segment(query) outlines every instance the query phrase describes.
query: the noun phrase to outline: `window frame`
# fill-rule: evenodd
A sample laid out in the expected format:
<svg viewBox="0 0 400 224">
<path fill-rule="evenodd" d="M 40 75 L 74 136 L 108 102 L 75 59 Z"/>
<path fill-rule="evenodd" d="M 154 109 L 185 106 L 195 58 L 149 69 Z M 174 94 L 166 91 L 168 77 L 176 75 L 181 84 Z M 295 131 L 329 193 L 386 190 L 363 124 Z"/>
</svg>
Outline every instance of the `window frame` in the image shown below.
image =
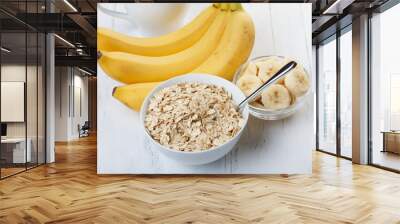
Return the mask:
<svg viewBox="0 0 400 224">
<path fill-rule="evenodd" d="M 368 11 L 368 15 L 367 26 L 368 27 L 367 34 L 368 47 L 367 62 L 367 66 L 368 66 L 367 70 L 368 96 L 367 95 L 368 101 L 368 109 L 367 113 L 368 121 L 367 127 L 368 135 L 368 147 L 367 160 L 367 164 L 374 167 L 389 171 L 396 173 L 400 173 L 400 170 L 378 164 L 373 162 L 373 141 L 372 118 L 372 95 L 373 91 L 372 84 L 372 78 L 373 74 L 372 73 L 373 69 L 372 67 L 373 49 L 372 20 L 375 14 L 381 14 L 395 6 L 399 4 L 400 2 L 399 0 L 388 0 L 388 1 L 376 8 L 372 10 Z"/>
<path fill-rule="evenodd" d="M 327 154 L 346 159 L 351 161 L 353 158 L 346 156 L 342 155 L 341 144 L 341 115 L 340 117 L 341 109 L 340 107 L 341 103 L 340 91 L 341 79 L 341 66 L 340 59 L 341 61 L 340 48 L 340 40 L 341 36 L 347 33 L 352 31 L 352 22 L 330 36 L 316 44 L 316 105 L 316 151 L 322 152 Z M 334 153 L 324 150 L 319 147 L 319 125 L 320 121 L 319 116 L 319 102 L 320 104 L 319 96 L 320 98 L 319 91 L 319 67 L 320 69 L 319 60 L 320 56 L 319 53 L 319 49 L 321 45 L 332 41 L 336 41 L 336 62 L 335 60 L 336 66 L 336 99 L 336 152 Z"/>
</svg>

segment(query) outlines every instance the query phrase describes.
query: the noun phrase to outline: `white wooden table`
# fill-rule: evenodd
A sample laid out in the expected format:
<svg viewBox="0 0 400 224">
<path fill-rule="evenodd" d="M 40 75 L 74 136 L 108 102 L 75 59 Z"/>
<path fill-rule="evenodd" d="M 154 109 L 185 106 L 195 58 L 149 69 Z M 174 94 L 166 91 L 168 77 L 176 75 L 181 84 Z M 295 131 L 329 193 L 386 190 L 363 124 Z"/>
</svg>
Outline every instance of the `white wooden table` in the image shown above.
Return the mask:
<svg viewBox="0 0 400 224">
<path fill-rule="evenodd" d="M 312 93 L 306 101 L 305 106 L 296 114 L 286 119 L 278 121 L 264 121 L 251 117 L 248 126 L 235 149 L 225 157 L 213 163 L 200 166 L 185 166 L 170 160 L 152 149 L 144 139 L 142 131 L 139 126 L 139 115 L 112 98 L 111 94 L 113 87 L 121 84 L 109 78 L 98 65 L 98 158 L 98 174 L 236 174 L 311 173 L 312 151 L 315 147 L 314 97 Z M 255 3 L 242 5 L 250 13 L 255 24 L 256 34 L 255 43 L 251 57 L 266 55 L 281 55 L 291 57 L 300 62 L 308 71 L 312 71 L 311 20 L 311 4 L 278 4 Z M 131 34 L 128 23 L 119 19 L 115 19 L 98 11 L 98 26 L 111 28 Z M 189 21 L 209 4 L 190 4 L 184 21 Z M 109 8 L 121 10 L 122 4 L 109 3 L 102 5 Z"/>
</svg>

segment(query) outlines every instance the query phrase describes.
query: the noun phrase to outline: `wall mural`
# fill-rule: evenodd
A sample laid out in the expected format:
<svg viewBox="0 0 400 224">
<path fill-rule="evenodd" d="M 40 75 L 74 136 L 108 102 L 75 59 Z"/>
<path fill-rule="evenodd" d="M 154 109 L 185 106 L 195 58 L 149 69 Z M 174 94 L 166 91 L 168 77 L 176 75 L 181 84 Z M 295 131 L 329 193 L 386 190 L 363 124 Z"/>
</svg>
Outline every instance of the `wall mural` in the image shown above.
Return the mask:
<svg viewBox="0 0 400 224">
<path fill-rule="evenodd" d="M 98 174 L 232 174 L 311 173 L 312 151 L 315 147 L 315 134 L 312 62 L 311 31 L 311 4 L 221 3 L 192 4 L 188 3 L 164 4 L 132 3 L 100 3 L 98 10 Z M 275 81 L 241 109 L 238 104 L 270 79 Z M 280 79 L 271 78 L 283 67 L 291 61 L 297 65 Z"/>
</svg>

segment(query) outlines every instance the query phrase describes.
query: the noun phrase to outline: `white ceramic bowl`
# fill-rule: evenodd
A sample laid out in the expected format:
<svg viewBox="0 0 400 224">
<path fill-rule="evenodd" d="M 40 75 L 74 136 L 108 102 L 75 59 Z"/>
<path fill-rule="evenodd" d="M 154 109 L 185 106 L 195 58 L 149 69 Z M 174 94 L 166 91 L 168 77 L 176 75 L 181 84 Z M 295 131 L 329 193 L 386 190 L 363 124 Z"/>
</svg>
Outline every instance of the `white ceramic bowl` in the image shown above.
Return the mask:
<svg viewBox="0 0 400 224">
<path fill-rule="evenodd" d="M 297 98 L 293 104 L 286 108 L 277 110 L 273 110 L 269 109 L 256 107 L 249 104 L 249 110 L 250 114 L 257 118 L 265 120 L 278 120 L 286 118 L 292 115 L 296 112 L 303 107 L 306 98 L 310 95 L 311 89 L 311 83 L 310 88 L 307 93 L 302 96 Z M 255 63 L 266 60 L 271 57 L 277 57 L 283 59 L 287 59 L 286 57 L 280 56 L 259 56 L 261 57 L 254 58 L 249 61 L 241 66 L 236 73 L 232 82 L 236 84 L 237 80 L 242 76 L 244 71 L 247 67 L 250 61 Z M 310 78 L 311 82 L 311 77 L 309 72 L 304 68 L 305 71 Z"/>
<path fill-rule="evenodd" d="M 142 105 L 140 113 L 140 122 L 144 132 L 145 138 L 149 139 L 152 148 L 181 164 L 188 165 L 195 165 L 206 164 L 217 160 L 221 158 L 231 151 L 238 141 L 247 123 L 249 114 L 248 106 L 247 105 L 242 109 L 242 114 L 244 121 L 244 125 L 236 135 L 236 136 L 219 146 L 204 151 L 196 152 L 184 152 L 172 149 L 169 148 L 160 144 L 152 138 L 145 128 L 145 118 L 147 109 L 150 102 L 155 93 L 156 93 L 162 89 L 175 84 L 185 82 L 191 83 L 192 82 L 196 82 L 216 85 L 225 88 L 225 90 L 232 94 L 232 99 L 238 105 L 245 97 L 241 90 L 231 82 L 216 76 L 204 74 L 187 74 L 170 79 L 164 82 L 151 91 L 151 93 L 147 96 Z"/>
</svg>

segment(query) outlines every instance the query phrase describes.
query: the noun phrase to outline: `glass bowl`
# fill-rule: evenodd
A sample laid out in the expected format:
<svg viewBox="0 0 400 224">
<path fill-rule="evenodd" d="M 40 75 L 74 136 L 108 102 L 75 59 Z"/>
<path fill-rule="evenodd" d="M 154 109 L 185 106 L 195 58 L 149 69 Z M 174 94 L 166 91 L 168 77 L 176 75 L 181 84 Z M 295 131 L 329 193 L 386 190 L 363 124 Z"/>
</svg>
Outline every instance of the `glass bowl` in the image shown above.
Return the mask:
<svg viewBox="0 0 400 224">
<path fill-rule="evenodd" d="M 311 77 L 309 71 L 303 67 L 304 70 L 308 76 L 310 81 L 310 87 L 304 95 L 300 97 L 296 97 L 295 102 L 288 107 L 283 109 L 274 110 L 263 108 L 257 107 L 249 104 L 249 113 L 253 116 L 260 119 L 267 120 L 278 120 L 286 118 L 292 115 L 301 108 L 304 104 L 306 98 L 310 95 L 312 83 L 311 82 Z M 256 63 L 257 62 L 264 61 L 273 57 L 277 57 L 283 60 L 290 59 L 282 56 L 270 55 L 272 56 L 261 56 L 250 60 L 241 66 L 238 70 L 234 76 L 233 83 L 236 85 L 237 80 L 242 76 L 244 71 L 247 67 L 250 62 Z"/>
</svg>

